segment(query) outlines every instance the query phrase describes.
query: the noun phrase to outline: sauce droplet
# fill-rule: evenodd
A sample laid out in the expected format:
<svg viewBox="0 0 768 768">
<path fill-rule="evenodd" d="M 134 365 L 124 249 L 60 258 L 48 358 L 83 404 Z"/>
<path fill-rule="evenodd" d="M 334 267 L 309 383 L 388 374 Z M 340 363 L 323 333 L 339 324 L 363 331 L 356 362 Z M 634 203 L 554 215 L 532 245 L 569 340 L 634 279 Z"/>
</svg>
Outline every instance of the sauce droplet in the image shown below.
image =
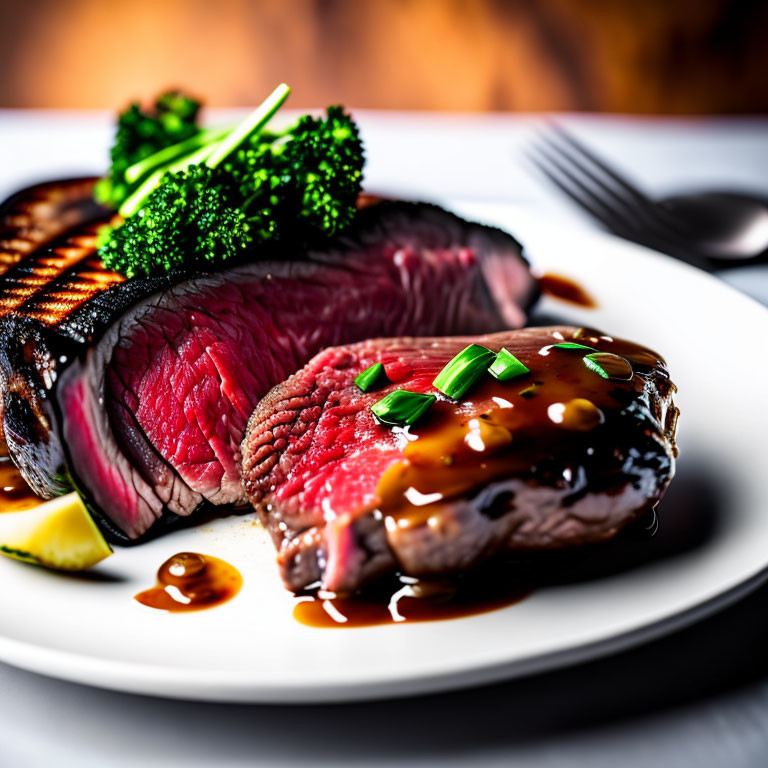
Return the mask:
<svg viewBox="0 0 768 768">
<path fill-rule="evenodd" d="M 152 608 L 173 612 L 195 611 L 220 605 L 236 596 L 242 587 L 242 577 L 237 569 L 228 563 L 218 558 L 193 552 L 182 552 L 172 556 L 161 565 L 157 573 L 158 584 L 154 587 L 139 593 L 134 597 L 139 603 Z"/>
<path fill-rule="evenodd" d="M 568 278 L 558 275 L 550 273 L 546 273 L 539 278 L 539 286 L 542 293 L 572 304 L 591 309 L 598 307 L 595 300 L 576 282 Z"/>
<path fill-rule="evenodd" d="M 603 412 L 589 400 L 582 398 L 575 398 L 565 403 L 554 403 L 548 407 L 548 413 L 550 420 L 568 430 L 579 431 L 588 431 L 596 427 L 604 421 Z"/>
</svg>

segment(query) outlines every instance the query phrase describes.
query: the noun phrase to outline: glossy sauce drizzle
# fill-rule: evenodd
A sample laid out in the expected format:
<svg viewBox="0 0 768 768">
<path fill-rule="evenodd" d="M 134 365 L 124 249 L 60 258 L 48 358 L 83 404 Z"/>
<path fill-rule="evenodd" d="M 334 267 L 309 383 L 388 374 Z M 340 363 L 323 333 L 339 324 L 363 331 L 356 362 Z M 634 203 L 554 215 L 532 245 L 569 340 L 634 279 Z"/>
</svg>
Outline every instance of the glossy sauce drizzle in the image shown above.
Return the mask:
<svg viewBox="0 0 768 768">
<path fill-rule="evenodd" d="M 228 563 L 218 558 L 191 552 L 182 552 L 174 555 L 163 563 L 157 573 L 158 584 L 152 588 L 138 593 L 134 598 L 140 603 L 149 607 L 170 612 L 194 611 L 213 607 L 228 601 L 237 595 L 242 586 L 242 578 L 238 570 Z"/>
<path fill-rule="evenodd" d="M 545 294 L 569 303 L 577 305 L 585 308 L 594 309 L 597 305 L 594 299 L 576 282 L 568 278 L 558 275 L 550 273 L 546 273 L 539 278 L 539 286 L 541 291 Z"/>
<path fill-rule="evenodd" d="M 458 403 L 442 400 L 433 405 L 427 418 L 409 430 L 407 445 L 403 449 L 404 461 L 396 462 L 383 474 L 376 491 L 381 500 L 380 509 L 392 534 L 439 520 L 442 504 L 503 477 L 527 477 L 534 467 L 560 467 L 567 477 L 578 477 L 582 463 L 590 464 L 593 476 L 602 475 L 602 468 L 614 466 L 613 449 L 633 439 L 626 424 L 619 421 L 615 428 L 610 417 L 624 408 L 633 399 L 643 397 L 649 369 L 660 373 L 655 379 L 663 404 L 673 387 L 663 372 L 663 360 L 649 349 L 583 328 L 566 341 L 590 346 L 608 379 L 592 371 L 582 361 L 589 349 L 560 349 L 553 346 L 564 339 L 555 337 L 548 344 L 514 350 L 532 373 L 512 381 L 500 382 L 489 376 L 483 379 Z M 616 471 L 605 480 L 619 487 L 632 479 Z M 541 477 L 540 483 L 559 483 L 558 477 Z M 665 413 L 657 413 L 660 424 L 664 424 Z"/>
<path fill-rule="evenodd" d="M 293 610 L 293 618 L 303 625 L 319 628 L 347 628 L 391 624 L 420 622 L 460 618 L 489 612 L 520 602 L 531 593 L 532 588 L 519 579 L 500 572 L 495 568 L 484 568 L 452 580 L 426 581 L 403 577 L 388 580 L 361 594 L 349 597 L 315 595 L 299 596 Z"/>
<path fill-rule="evenodd" d="M 33 492 L 9 458 L 4 456 L 0 461 L 0 512 L 15 512 L 27 510 L 40 504 L 44 501 Z"/>
</svg>

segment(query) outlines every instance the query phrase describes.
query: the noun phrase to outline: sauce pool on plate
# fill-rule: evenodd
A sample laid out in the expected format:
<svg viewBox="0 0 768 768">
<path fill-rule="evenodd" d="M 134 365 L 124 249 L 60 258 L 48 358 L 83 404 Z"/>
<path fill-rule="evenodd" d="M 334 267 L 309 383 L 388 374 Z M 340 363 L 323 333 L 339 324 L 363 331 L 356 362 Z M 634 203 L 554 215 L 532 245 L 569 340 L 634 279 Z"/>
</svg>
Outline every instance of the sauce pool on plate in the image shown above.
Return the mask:
<svg viewBox="0 0 768 768">
<path fill-rule="evenodd" d="M 161 565 L 157 574 L 157 585 L 136 595 L 134 599 L 143 605 L 168 612 L 189 612 L 213 607 L 228 601 L 237 595 L 242 586 L 242 577 L 238 570 L 225 561 L 215 557 L 191 552 L 182 552 L 172 556 Z"/>
<path fill-rule="evenodd" d="M 538 279 L 539 286 L 542 293 L 572 304 L 586 308 L 593 309 L 597 307 L 595 300 L 588 294 L 584 288 L 574 281 L 563 276 L 550 273 L 546 273 Z"/>
<path fill-rule="evenodd" d="M 294 619 L 304 625 L 317 628 L 347 628 L 453 619 L 486 613 L 518 603 L 533 591 L 530 585 L 509 574 L 486 568 L 464 576 L 432 582 L 402 577 L 389 580 L 370 589 L 366 592 L 351 597 L 325 596 L 321 593 L 299 596 L 293 610 Z"/>
</svg>

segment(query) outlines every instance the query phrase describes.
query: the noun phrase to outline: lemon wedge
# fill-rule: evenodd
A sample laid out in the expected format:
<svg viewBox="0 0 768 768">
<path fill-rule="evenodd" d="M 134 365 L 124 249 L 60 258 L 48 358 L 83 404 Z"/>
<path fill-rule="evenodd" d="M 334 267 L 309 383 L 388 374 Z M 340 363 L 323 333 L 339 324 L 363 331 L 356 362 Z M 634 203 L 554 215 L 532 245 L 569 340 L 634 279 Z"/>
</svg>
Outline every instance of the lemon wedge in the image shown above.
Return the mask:
<svg viewBox="0 0 768 768">
<path fill-rule="evenodd" d="M 25 511 L 0 513 L 0 553 L 9 557 L 55 569 L 73 571 L 87 569 L 112 554 L 112 550 L 94 522 L 76 491 L 45 502 Z"/>
</svg>

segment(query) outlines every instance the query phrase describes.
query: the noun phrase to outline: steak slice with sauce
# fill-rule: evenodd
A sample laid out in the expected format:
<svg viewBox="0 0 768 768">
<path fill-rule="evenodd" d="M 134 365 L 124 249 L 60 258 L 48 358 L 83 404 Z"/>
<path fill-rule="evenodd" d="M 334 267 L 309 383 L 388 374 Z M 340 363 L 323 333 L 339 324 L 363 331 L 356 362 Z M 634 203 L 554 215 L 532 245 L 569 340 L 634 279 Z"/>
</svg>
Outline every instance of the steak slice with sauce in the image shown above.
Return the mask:
<svg viewBox="0 0 768 768">
<path fill-rule="evenodd" d="M 658 502 L 674 472 L 676 410 L 672 402 L 673 387 L 662 359 L 650 350 L 585 329 L 549 326 L 477 337 L 380 339 L 325 350 L 263 398 L 251 418 L 242 447 L 244 477 L 247 493 L 278 548 L 278 562 L 286 586 L 294 591 L 317 585 L 335 593 L 349 593 L 392 570 L 414 577 L 431 577 L 462 570 L 503 551 L 543 549 L 583 544 L 609 538 Z M 432 386 L 433 378 L 454 355 L 473 342 L 498 351 L 504 346 L 530 369 L 529 375 L 502 383 L 486 374 L 458 403 L 440 395 Z M 383 426 L 372 415 L 369 407 L 394 388 L 438 395 L 438 400 L 419 422 L 405 430 Z M 382 363 L 391 383 L 377 392 L 362 393 L 353 382 L 356 375 L 375 363 Z M 583 364 L 589 350 L 552 347 L 568 340 L 611 354 L 601 360 L 611 378 L 604 378 Z"/>
<path fill-rule="evenodd" d="M 129 279 L 105 269 L 94 253 L 98 225 L 110 219 L 110 213 L 92 203 L 92 179 L 33 187 L 0 206 L 0 415 L 8 451 L 32 488 L 46 498 L 66 491 L 72 482 L 84 493 L 113 541 L 134 541 L 162 522 L 189 515 L 201 505 L 248 504 L 241 484 L 239 448 L 247 421 L 262 396 L 324 347 L 379 335 L 474 333 L 521 325 L 538 291 L 517 242 L 501 230 L 470 223 L 432 205 L 388 201 L 363 207 L 353 227 L 336 239 L 305 250 L 272 247 L 250 254 L 247 261 L 204 273 L 177 272 L 166 277 Z"/>
</svg>

